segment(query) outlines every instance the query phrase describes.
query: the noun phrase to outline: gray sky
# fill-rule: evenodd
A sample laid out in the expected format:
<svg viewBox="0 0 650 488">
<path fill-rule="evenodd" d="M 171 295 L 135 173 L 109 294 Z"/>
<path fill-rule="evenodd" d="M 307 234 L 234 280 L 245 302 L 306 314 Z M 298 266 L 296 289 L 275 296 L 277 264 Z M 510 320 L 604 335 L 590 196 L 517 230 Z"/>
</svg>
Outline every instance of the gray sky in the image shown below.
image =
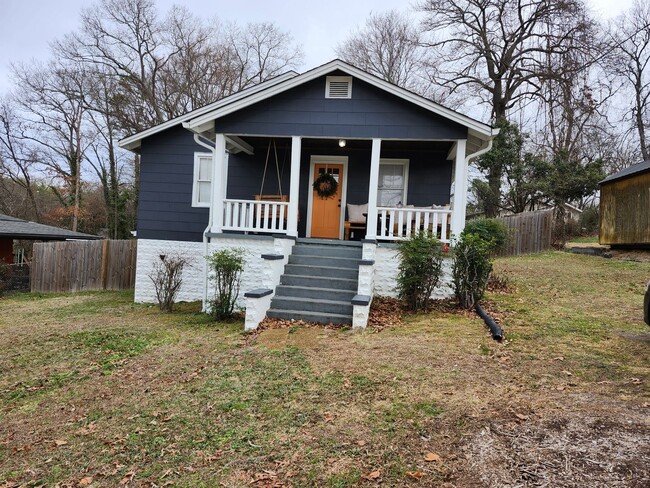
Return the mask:
<svg viewBox="0 0 650 488">
<path fill-rule="evenodd" d="M 183 4 L 193 12 L 208 17 L 218 16 L 222 20 L 243 23 L 254 21 L 273 21 L 284 30 L 291 32 L 298 43 L 302 44 L 305 54 L 303 70 L 309 69 L 335 58 L 334 47 L 363 22 L 371 11 L 379 12 L 391 9 L 409 10 L 410 1 L 383 0 L 321 0 L 317 2 L 305 0 L 262 1 L 258 0 L 175 0 L 156 0 L 162 13 L 175 3 Z M 90 0 L 0 0 L 0 94 L 6 93 L 11 87 L 9 75 L 11 62 L 48 58 L 49 43 L 76 28 L 81 7 L 90 4 Z M 632 0 L 587 0 L 598 17 L 605 19 L 616 15 L 631 5 Z"/>
</svg>

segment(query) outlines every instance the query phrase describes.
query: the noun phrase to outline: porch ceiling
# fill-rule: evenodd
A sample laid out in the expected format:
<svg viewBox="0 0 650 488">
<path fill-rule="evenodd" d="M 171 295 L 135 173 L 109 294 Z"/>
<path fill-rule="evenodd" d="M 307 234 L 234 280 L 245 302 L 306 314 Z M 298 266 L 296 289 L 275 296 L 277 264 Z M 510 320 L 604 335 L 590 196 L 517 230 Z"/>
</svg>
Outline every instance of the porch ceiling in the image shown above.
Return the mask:
<svg viewBox="0 0 650 488">
<path fill-rule="evenodd" d="M 454 143 L 453 141 L 428 141 L 406 140 L 382 140 L 382 151 L 393 152 L 403 151 L 418 152 L 431 152 L 447 154 L 450 150 Z M 340 148 L 338 143 L 339 139 L 327 138 L 302 138 L 302 147 L 307 150 L 330 151 L 370 151 L 372 146 L 372 141 L 363 139 L 346 139 L 346 144 L 344 148 Z M 267 150 L 270 140 L 275 138 L 269 137 L 247 136 L 238 136 L 257 150 L 262 149 Z M 286 146 L 290 146 L 292 139 L 285 137 L 275 137 L 278 148 Z"/>
</svg>

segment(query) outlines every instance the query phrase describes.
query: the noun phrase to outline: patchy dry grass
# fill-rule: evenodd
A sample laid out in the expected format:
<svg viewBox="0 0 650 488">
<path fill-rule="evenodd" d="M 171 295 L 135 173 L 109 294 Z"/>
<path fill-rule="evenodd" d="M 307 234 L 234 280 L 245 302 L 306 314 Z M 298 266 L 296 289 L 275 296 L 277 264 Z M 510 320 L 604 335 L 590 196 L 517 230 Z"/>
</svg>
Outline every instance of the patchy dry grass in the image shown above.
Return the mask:
<svg viewBox="0 0 650 488">
<path fill-rule="evenodd" d="M 643 285 L 650 276 L 650 265 L 559 253 L 546 254 L 498 260 L 496 267 L 516 291 L 489 295 L 490 305 L 499 312 L 508 340 L 500 345 L 492 341 L 478 318 L 441 309 L 427 315 L 407 316 L 399 326 L 357 334 L 347 330 L 306 328 L 268 329 L 251 340 L 242 334 L 242 323 L 210 324 L 195 304 L 183 304 L 175 314 L 162 315 L 153 307 L 134 305 L 128 292 L 51 296 L 20 295 L 0 300 L 0 486 L 89 486 L 307 486 L 404 485 L 435 486 L 645 486 L 649 485 L 650 335 L 640 316 Z"/>
</svg>

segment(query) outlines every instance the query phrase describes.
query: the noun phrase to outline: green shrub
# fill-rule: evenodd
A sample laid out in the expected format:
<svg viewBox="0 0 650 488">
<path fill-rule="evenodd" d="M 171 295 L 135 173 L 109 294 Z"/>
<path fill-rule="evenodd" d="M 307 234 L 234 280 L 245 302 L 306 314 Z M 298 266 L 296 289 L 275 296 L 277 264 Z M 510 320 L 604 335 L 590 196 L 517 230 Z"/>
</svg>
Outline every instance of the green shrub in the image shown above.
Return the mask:
<svg viewBox="0 0 650 488">
<path fill-rule="evenodd" d="M 461 238 L 466 234 L 478 234 L 484 242 L 492 242 L 493 247 L 492 251 L 497 251 L 502 248 L 507 242 L 509 235 L 506 225 L 501 220 L 490 218 L 478 218 L 467 221 L 464 229 L 460 236 Z"/>
<path fill-rule="evenodd" d="M 490 257 L 494 245 L 492 240 L 485 241 L 479 234 L 463 232 L 454 247 L 454 254 L 452 272 L 454 292 L 460 306 L 467 309 L 471 308 L 482 298 L 492 270 L 492 264 Z"/>
<path fill-rule="evenodd" d="M 241 280 L 241 275 L 244 269 L 245 259 L 245 250 L 241 248 L 234 248 L 230 249 L 224 249 L 214 252 L 206 258 L 210 272 L 210 279 L 215 283 L 214 296 L 210 303 L 210 314 L 217 320 L 227 319 L 233 316 L 236 302 L 239 295 Z"/>
<path fill-rule="evenodd" d="M 426 231 L 413 234 L 410 239 L 400 242 L 397 249 L 400 261 L 397 279 L 397 287 L 400 299 L 404 300 L 411 311 L 428 310 L 430 296 L 440 279 L 442 266 L 442 255 L 439 241 L 431 234 Z"/>
</svg>

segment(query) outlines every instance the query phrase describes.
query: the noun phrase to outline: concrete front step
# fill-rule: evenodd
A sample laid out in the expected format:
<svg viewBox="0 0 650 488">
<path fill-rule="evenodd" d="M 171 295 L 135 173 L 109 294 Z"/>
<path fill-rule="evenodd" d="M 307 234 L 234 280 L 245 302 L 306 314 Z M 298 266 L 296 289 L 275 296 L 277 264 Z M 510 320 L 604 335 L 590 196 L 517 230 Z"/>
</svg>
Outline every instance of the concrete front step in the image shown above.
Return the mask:
<svg viewBox="0 0 650 488">
<path fill-rule="evenodd" d="M 292 250 L 292 255 L 327 256 L 343 258 L 348 258 L 361 259 L 362 255 L 362 249 L 358 247 L 334 246 L 306 245 L 295 244 Z"/>
<path fill-rule="evenodd" d="M 297 245 L 316 246 L 322 246 L 345 247 L 355 247 L 360 248 L 362 247 L 362 243 L 358 241 L 351 241 L 331 239 L 311 238 L 298 238 L 296 242 Z"/>
<path fill-rule="evenodd" d="M 352 279 L 329 277 L 306 275 L 292 275 L 284 274 L 280 280 L 281 285 L 287 285 L 301 287 L 315 287 L 354 291 L 357 290 L 358 282 L 356 278 Z"/>
<path fill-rule="evenodd" d="M 340 268 L 328 266 L 317 266 L 293 264 L 286 264 L 284 271 L 284 275 L 299 275 L 304 276 L 327 277 L 351 279 L 358 280 L 358 268 Z"/>
<path fill-rule="evenodd" d="M 356 290 L 350 290 L 331 288 L 304 286 L 294 286 L 281 284 L 276 287 L 275 296 L 287 297 L 306 298 L 314 300 L 333 300 L 337 301 L 350 302 L 356 293 Z"/>
<path fill-rule="evenodd" d="M 297 255 L 293 254 L 289 257 L 288 264 L 297 264 L 311 266 L 322 266 L 340 268 L 354 268 L 358 269 L 360 257 L 349 258 L 347 257 L 315 255 Z"/>
<path fill-rule="evenodd" d="M 301 320 L 309 322 L 314 322 L 324 324 L 348 325 L 352 323 L 352 316 L 337 314 L 300 311 L 273 309 L 273 308 L 267 311 L 267 316 L 271 318 L 277 318 L 289 320 Z"/>
<path fill-rule="evenodd" d="M 277 309 L 310 312 L 323 312 L 341 315 L 347 315 L 352 316 L 353 306 L 350 301 L 342 301 L 306 298 L 279 296 L 274 296 L 271 302 L 271 309 Z"/>
</svg>

